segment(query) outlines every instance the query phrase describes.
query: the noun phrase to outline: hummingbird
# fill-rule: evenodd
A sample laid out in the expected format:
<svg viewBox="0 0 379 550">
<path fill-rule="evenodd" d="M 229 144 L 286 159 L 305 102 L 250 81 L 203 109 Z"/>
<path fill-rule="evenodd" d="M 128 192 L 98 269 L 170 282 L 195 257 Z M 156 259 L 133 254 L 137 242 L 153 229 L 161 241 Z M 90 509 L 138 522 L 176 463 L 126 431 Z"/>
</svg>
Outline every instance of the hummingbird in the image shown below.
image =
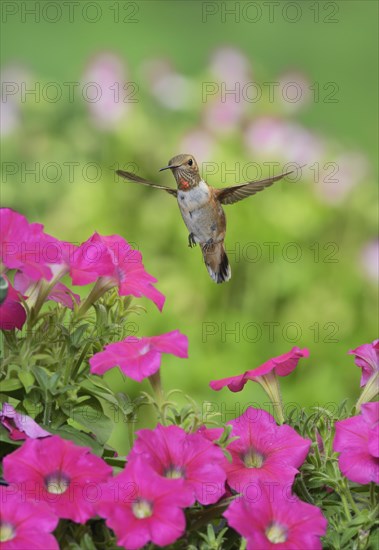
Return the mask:
<svg viewBox="0 0 379 550">
<path fill-rule="evenodd" d="M 216 188 L 209 185 L 202 179 L 198 165 L 193 155 L 189 154 L 181 154 L 171 158 L 167 165 L 158 171 L 170 169 L 176 180 L 177 189 L 159 185 L 149 181 L 133 173 L 118 169 L 116 173 L 127 180 L 165 191 L 177 198 L 178 205 L 184 222 L 189 232 L 188 241 L 188 246 L 192 247 L 199 243 L 203 255 L 204 261 L 210 276 L 218 284 L 228 281 L 231 277 L 231 269 L 224 246 L 224 242 L 226 231 L 226 217 L 223 209 L 223 205 L 233 204 L 263 190 L 284 177 L 292 173 L 293 171 L 286 172 L 260 181 L 251 181 L 224 188 Z"/>
</svg>

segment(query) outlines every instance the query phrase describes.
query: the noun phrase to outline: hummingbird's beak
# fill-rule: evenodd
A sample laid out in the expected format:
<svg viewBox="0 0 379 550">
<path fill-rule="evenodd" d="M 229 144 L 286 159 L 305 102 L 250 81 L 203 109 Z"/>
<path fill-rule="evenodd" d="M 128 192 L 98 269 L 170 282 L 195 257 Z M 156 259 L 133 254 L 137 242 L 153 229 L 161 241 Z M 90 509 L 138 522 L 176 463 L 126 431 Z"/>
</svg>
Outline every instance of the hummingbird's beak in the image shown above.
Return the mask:
<svg viewBox="0 0 379 550">
<path fill-rule="evenodd" d="M 174 165 L 169 165 L 167 166 L 162 168 L 158 171 L 163 171 L 169 169 L 175 168 L 178 166 Z"/>
</svg>

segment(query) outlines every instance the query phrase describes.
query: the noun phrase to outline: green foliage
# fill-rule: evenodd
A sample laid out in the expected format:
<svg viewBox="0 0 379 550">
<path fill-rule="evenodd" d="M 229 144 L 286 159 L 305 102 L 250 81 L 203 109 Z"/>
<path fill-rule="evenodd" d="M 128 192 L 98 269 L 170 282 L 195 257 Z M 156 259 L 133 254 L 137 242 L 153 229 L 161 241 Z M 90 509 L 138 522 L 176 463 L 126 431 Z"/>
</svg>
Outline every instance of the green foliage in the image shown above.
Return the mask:
<svg viewBox="0 0 379 550">
<path fill-rule="evenodd" d="M 102 454 L 116 422 L 128 422 L 138 407 L 142 405 L 144 399 L 139 399 L 137 404 L 122 392 L 114 393 L 100 377 L 90 375 L 88 361 L 91 356 L 102 349 L 105 344 L 120 340 L 128 335 L 127 320 L 132 313 L 138 312 L 138 308 L 130 305 L 130 298 L 119 297 L 116 291 L 110 291 L 96 303 L 94 309 L 83 316 L 79 314 L 77 307 L 72 311 L 57 304 L 41 312 L 32 322 L 28 321 L 21 331 L 7 331 L 3 333 L 2 372 L 1 387 L 3 394 L 8 394 L 10 403 L 17 406 L 17 410 L 30 416 L 49 431 L 72 440 L 78 444 L 90 446 L 96 454 Z"/>
<path fill-rule="evenodd" d="M 165 425 L 177 425 L 193 433 L 206 422 L 214 426 L 224 426 L 224 431 L 216 442 L 224 451 L 226 457 L 231 460 L 226 446 L 232 441 L 230 425 L 226 426 L 219 413 L 209 413 L 208 409 L 199 407 L 198 402 L 179 390 L 153 394 L 141 391 L 136 399 L 123 392 L 113 392 L 101 377 L 90 374 L 88 359 L 108 343 L 120 340 L 127 336 L 128 319 L 139 312 L 139 308 L 132 305 L 130 299 L 117 296 L 117 290 L 110 290 L 84 313 L 76 306 L 73 311 L 50 303 L 30 318 L 21 331 L 4 332 L 3 364 L 1 401 L 13 404 L 19 412 L 28 414 L 50 432 L 71 440 L 79 445 L 91 447 L 92 451 L 102 457 L 118 472 L 125 466 L 125 457 L 117 456 L 108 442 L 115 425 L 121 422 L 130 448 L 133 442 L 137 420 L 144 424 L 151 411 L 158 421 Z M 288 408 L 285 422 L 293 427 L 301 435 L 312 440 L 311 450 L 295 481 L 294 492 L 304 501 L 320 507 L 328 520 L 328 529 L 322 548 L 333 550 L 349 548 L 359 550 L 375 550 L 378 530 L 379 493 L 374 484 L 363 486 L 349 482 L 342 476 L 338 466 L 337 455 L 332 448 L 335 421 L 351 416 L 351 412 L 345 400 L 340 406 L 332 408 L 316 406 L 310 412 L 298 407 Z M 246 544 L 226 523 L 221 515 L 236 496 L 232 494 L 215 504 L 207 506 L 195 505 L 186 511 L 187 528 L 183 537 L 169 548 L 173 550 L 244 550 Z M 55 534 L 63 550 L 98 549 L 114 550 L 118 548 L 112 533 L 101 520 L 91 520 L 84 526 L 61 520 Z M 2 455 L 7 454 L 21 442 L 9 439 L 7 430 L 1 426 Z"/>
</svg>

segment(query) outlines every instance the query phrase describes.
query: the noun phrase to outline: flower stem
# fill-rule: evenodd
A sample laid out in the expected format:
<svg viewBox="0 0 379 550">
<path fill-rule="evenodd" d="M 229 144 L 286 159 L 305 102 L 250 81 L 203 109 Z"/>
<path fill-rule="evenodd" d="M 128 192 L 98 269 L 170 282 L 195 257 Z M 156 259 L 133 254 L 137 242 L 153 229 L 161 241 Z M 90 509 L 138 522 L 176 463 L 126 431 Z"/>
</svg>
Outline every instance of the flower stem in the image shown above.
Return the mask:
<svg viewBox="0 0 379 550">
<path fill-rule="evenodd" d="M 160 374 L 160 370 L 157 371 L 157 372 L 150 376 L 149 375 L 149 380 L 153 390 L 156 399 L 157 405 L 161 408 L 164 400 L 164 396 L 162 386 Z"/>
<path fill-rule="evenodd" d="M 109 278 L 101 277 L 96 281 L 94 286 L 85 300 L 80 305 L 76 313 L 76 319 L 83 317 L 88 310 L 104 293 L 115 286 L 114 281 L 110 281 Z"/>
<path fill-rule="evenodd" d="M 285 420 L 284 416 L 284 412 L 283 403 L 278 380 L 277 376 L 274 372 L 270 372 L 270 373 L 256 378 L 256 381 L 260 384 L 267 394 L 273 406 L 274 412 L 279 424 L 283 424 Z"/>
<path fill-rule="evenodd" d="M 370 401 L 379 394 L 379 373 L 377 372 L 372 375 L 363 389 L 361 394 L 355 406 L 356 411 L 359 413 L 361 409 L 362 404 Z"/>
</svg>

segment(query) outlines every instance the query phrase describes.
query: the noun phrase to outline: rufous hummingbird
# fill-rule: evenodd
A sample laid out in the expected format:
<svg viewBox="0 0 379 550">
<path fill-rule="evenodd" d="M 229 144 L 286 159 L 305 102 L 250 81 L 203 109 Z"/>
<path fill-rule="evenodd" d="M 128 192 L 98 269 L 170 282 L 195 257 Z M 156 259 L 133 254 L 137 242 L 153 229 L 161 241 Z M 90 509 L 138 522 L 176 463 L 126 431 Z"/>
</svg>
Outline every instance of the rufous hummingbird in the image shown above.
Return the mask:
<svg viewBox="0 0 379 550">
<path fill-rule="evenodd" d="M 226 228 L 226 217 L 222 205 L 228 205 L 237 202 L 266 188 L 275 182 L 292 173 L 291 171 L 259 181 L 252 181 L 225 188 L 215 188 L 207 184 L 202 178 L 194 156 L 189 154 L 181 154 L 172 158 L 166 166 L 159 171 L 171 169 L 177 184 L 177 189 L 161 186 L 146 180 L 135 174 L 121 170 L 116 170 L 117 174 L 128 180 L 163 190 L 177 198 L 179 208 L 186 226 L 189 232 L 188 242 L 190 247 L 199 244 L 203 254 L 205 264 L 212 279 L 217 283 L 228 281 L 231 277 L 231 268 L 224 247 L 224 243 Z"/>
</svg>

